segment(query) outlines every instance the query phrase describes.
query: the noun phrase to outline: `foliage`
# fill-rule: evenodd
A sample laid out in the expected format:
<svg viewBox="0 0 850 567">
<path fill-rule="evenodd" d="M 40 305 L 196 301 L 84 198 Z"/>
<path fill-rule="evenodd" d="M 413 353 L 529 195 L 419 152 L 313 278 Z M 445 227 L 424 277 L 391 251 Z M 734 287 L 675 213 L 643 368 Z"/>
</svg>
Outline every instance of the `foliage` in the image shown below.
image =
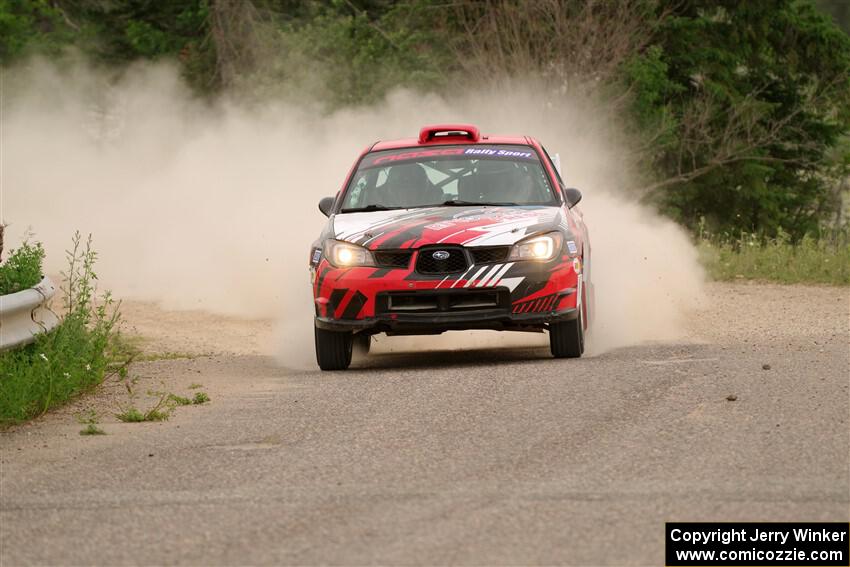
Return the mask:
<svg viewBox="0 0 850 567">
<path fill-rule="evenodd" d="M 145 0 L 102 0 L 95 2 L 85 2 L 34 0 L 0 0 L 0 62 L 10 63 L 30 54 L 56 55 L 66 48 L 74 47 L 97 62 L 120 67 L 140 58 L 149 59 L 172 58 L 179 60 L 190 83 L 202 89 L 210 86 L 214 55 L 207 38 L 208 10 L 206 0 L 188 0 L 176 2 L 149 2 Z"/>
<path fill-rule="evenodd" d="M 845 0 L 815 0 L 815 4 L 819 9 L 832 16 L 837 24 L 847 33 L 850 33 L 850 3 Z"/>
<path fill-rule="evenodd" d="M 0 0 L 0 61 L 7 62 L 13 61 L 29 53 L 36 52 L 50 54 L 55 54 L 66 44 L 74 39 L 74 30 L 63 21 L 61 10 L 46 0 Z"/>
<path fill-rule="evenodd" d="M 84 436 L 97 435 L 104 435 L 107 433 L 95 424 L 90 422 L 86 427 L 80 430 L 79 434 Z"/>
<path fill-rule="evenodd" d="M 191 405 L 192 401 L 188 398 L 174 394 L 169 394 L 169 401 L 173 402 L 175 405 L 182 406 Z"/>
<path fill-rule="evenodd" d="M 169 392 L 149 391 L 148 395 L 154 397 L 155 402 L 149 409 L 143 412 L 132 404 L 121 407 L 115 415 L 120 421 L 129 423 L 161 421 L 168 420 L 178 406 L 197 405 L 210 401 L 209 396 L 203 392 L 197 392 L 192 399 Z M 131 402 L 136 396 L 130 384 L 125 384 L 130 395 Z"/>
<path fill-rule="evenodd" d="M 9 257 L 0 267 L 0 295 L 12 294 L 33 287 L 42 280 L 42 265 L 45 254 L 42 244 L 38 242 L 32 243 L 25 241 L 19 248 L 12 250 Z"/>
<path fill-rule="evenodd" d="M 78 433 L 83 436 L 100 435 L 104 435 L 107 433 L 98 426 L 99 420 L 97 412 L 94 410 L 89 410 L 88 412 L 82 413 L 76 416 L 79 423 L 87 426 Z"/>
<path fill-rule="evenodd" d="M 816 238 L 806 234 L 796 245 L 792 244 L 788 234 L 780 231 L 777 236 L 768 238 L 752 233 L 741 233 L 736 237 L 703 235 L 698 243 L 701 259 L 711 277 L 718 280 L 754 279 L 776 281 L 784 283 L 819 283 L 837 285 L 850 285 L 850 231 L 845 230 Z"/>
<path fill-rule="evenodd" d="M 194 359 L 201 355 L 192 353 L 176 351 L 159 352 L 146 354 L 142 354 L 139 352 L 135 358 L 136 361 L 141 362 L 148 362 L 166 360 Z"/>
<path fill-rule="evenodd" d="M 119 412 L 115 414 L 118 419 L 123 422 L 146 422 L 163 421 L 168 420 L 177 405 L 187 405 L 180 402 L 185 399 L 166 392 L 149 392 L 149 395 L 155 396 L 156 400 L 153 406 L 143 413 L 134 406 L 130 406 L 123 408 Z"/>
<path fill-rule="evenodd" d="M 207 393 L 203 392 L 196 392 L 192 400 L 192 404 L 198 405 L 206 403 L 210 401 L 210 398 Z"/>
<path fill-rule="evenodd" d="M 231 34 L 238 34 L 241 49 L 216 49 L 219 84 L 259 98 L 279 95 L 311 98 L 330 110 L 345 106 L 376 103 L 392 89 L 403 87 L 431 91 L 446 83 L 451 64 L 450 55 L 432 24 L 436 13 L 428 0 L 411 0 L 400 3 L 376 1 L 317 1 L 290 2 L 256 1 L 257 12 L 246 14 L 243 8 L 217 18 L 230 23 Z M 231 78 L 230 67 L 238 66 L 238 77 Z M 244 34 L 246 26 L 253 30 L 253 34 Z"/>
<path fill-rule="evenodd" d="M 172 412 L 173 408 L 169 406 L 170 407 L 162 408 L 157 407 L 149 409 L 144 415 L 144 421 L 164 421 L 168 420 Z"/>
<path fill-rule="evenodd" d="M 416 87 L 432 87 L 444 79 L 440 46 L 428 24 L 433 12 L 428 1 L 418 0 L 401 3 L 381 2 L 257 0 L 253 2 L 235 2 L 196 0 L 157 3 L 144 0 L 105 0 L 94 2 L 0 0 L 0 63 L 10 63 L 32 53 L 54 54 L 71 45 L 99 63 L 120 67 L 138 59 L 170 59 L 179 61 L 189 82 L 202 92 L 237 86 L 256 92 L 284 86 L 289 91 L 315 87 L 331 106 L 375 101 L 397 85 Z"/>
<path fill-rule="evenodd" d="M 841 204 L 840 180 L 850 171 L 850 150 L 842 138 L 850 129 L 850 37 L 838 26 L 848 26 L 848 3 L 838 0 L 623 0 L 614 3 L 588 0 L 540 0 L 518 3 L 507 0 L 407 0 L 399 3 L 388 0 L 178 0 L 170 3 L 141 0 L 101 0 L 97 2 L 0 0 L 0 63 L 11 63 L 31 53 L 55 53 L 70 45 L 103 64 L 121 68 L 138 59 L 178 61 L 190 83 L 202 94 L 297 95 L 332 108 L 379 102 L 393 88 L 406 87 L 424 92 L 467 87 L 495 88 L 491 81 L 504 75 L 526 74 L 548 82 L 552 93 L 580 94 L 597 100 L 635 140 L 633 155 L 623 157 L 643 170 L 632 189 L 673 218 L 692 229 L 702 217 L 715 232 L 787 233 L 795 243 L 806 234 L 815 235 L 836 216 Z"/>
<path fill-rule="evenodd" d="M 130 423 L 142 422 L 145 421 L 145 415 L 136 408 L 134 407 L 128 407 L 116 414 L 116 418 L 123 422 Z"/>
<path fill-rule="evenodd" d="M 111 357 L 111 346 L 119 334 L 117 327 L 120 317 L 116 304 L 108 292 L 96 297 L 94 268 L 96 253 L 91 247 L 91 237 L 84 245 L 78 232 L 74 237 L 72 250 L 68 251 L 69 270 L 63 274 L 63 290 L 66 295 L 64 319 L 53 331 L 39 335 L 34 342 L 22 348 L 0 354 L 0 423 L 7 424 L 22 421 L 40 414 L 101 383 L 107 375 L 124 366 L 128 361 Z"/>
<path fill-rule="evenodd" d="M 627 69 L 630 84 L 636 88 L 634 115 L 641 128 L 654 121 L 658 129 L 674 135 L 655 139 L 652 175 L 663 182 L 654 185 L 653 195 L 664 211 L 689 227 L 703 216 L 714 229 L 737 232 L 757 230 L 776 236 L 781 229 L 797 240 L 807 233 L 816 233 L 824 216 L 836 206 L 831 192 L 837 178 L 826 174 L 825 158 L 850 126 L 850 38 L 809 3 L 791 0 L 756 3 L 734 0 L 693 0 L 677 3 L 671 15 L 658 28 L 655 48 L 637 56 Z M 665 72 L 647 73 L 661 65 Z"/>
</svg>

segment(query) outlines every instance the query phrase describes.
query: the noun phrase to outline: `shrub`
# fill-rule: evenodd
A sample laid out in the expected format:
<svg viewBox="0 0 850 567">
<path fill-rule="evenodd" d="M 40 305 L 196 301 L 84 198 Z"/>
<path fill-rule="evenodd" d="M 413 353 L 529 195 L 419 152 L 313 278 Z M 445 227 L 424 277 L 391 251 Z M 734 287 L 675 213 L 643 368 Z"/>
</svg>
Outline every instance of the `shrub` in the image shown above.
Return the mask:
<svg viewBox="0 0 850 567">
<path fill-rule="evenodd" d="M 15 293 L 32 287 L 39 283 L 42 278 L 42 265 L 45 253 L 41 243 L 31 244 L 26 240 L 19 248 L 12 250 L 6 262 L 0 265 L 0 295 Z"/>
</svg>

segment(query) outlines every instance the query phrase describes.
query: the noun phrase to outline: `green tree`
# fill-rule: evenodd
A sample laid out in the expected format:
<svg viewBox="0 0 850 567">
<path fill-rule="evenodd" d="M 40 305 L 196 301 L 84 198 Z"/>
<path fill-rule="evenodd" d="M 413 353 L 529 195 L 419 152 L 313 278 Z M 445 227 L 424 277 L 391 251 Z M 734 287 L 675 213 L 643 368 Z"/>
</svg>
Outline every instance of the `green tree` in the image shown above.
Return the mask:
<svg viewBox="0 0 850 567">
<path fill-rule="evenodd" d="M 213 59 L 208 40 L 208 9 L 206 0 L 184 0 L 173 2 L 155 2 L 148 0 L 63 0 L 52 2 L 44 0 L 0 0 L 0 63 L 9 64 L 28 54 L 57 54 L 65 47 L 74 46 L 96 62 L 120 67 L 138 59 L 174 58 L 181 62 L 190 81 L 202 88 L 209 86 L 213 72 Z"/>
<path fill-rule="evenodd" d="M 74 38 L 74 31 L 63 19 L 61 10 L 53 6 L 45 0 L 0 0 L 0 63 L 10 63 L 29 53 L 36 52 L 55 53 Z"/>
<path fill-rule="evenodd" d="M 818 230 L 823 220 L 837 218 L 841 176 L 848 174 L 846 142 L 850 126 L 850 38 L 837 24 L 848 26 L 848 2 L 841 0 L 538 0 L 518 3 L 506 0 L 173 0 L 0 0 L 0 63 L 10 64 L 34 53 L 57 53 L 71 45 L 101 64 L 122 67 L 138 59 L 179 61 L 189 82 L 200 92 L 214 95 L 228 90 L 263 96 L 308 92 L 329 108 L 375 102 L 395 87 L 410 87 L 419 91 L 438 90 L 463 72 L 465 83 L 485 84 L 494 77 L 532 74 L 556 91 L 566 87 L 604 103 L 606 111 L 637 139 L 635 158 L 646 174 L 635 189 L 683 224 L 693 227 L 704 219 L 714 231 L 759 230 L 771 235 L 783 230 L 796 238 Z"/>
<path fill-rule="evenodd" d="M 653 197 L 668 214 L 693 227 L 704 217 L 715 230 L 763 230 L 772 235 L 780 228 L 797 237 L 819 229 L 819 221 L 836 207 L 826 166 L 826 157 L 850 126 L 850 39 L 810 3 L 791 0 L 748 2 L 744 0 L 692 0 L 675 4 L 674 14 L 660 25 L 654 47 L 635 57 L 624 69 L 635 92 L 633 114 L 641 127 L 652 121 L 668 135 L 659 137 L 653 173 L 658 181 L 649 185 Z"/>
<path fill-rule="evenodd" d="M 436 14 L 430 7 L 431 2 L 416 0 L 400 3 L 376 0 L 359 2 L 343 0 L 330 2 L 301 2 L 296 10 L 277 10 L 283 47 L 281 51 L 296 63 L 309 62 L 300 73 L 293 70 L 294 65 L 288 64 L 288 79 L 305 83 L 319 79 L 322 96 L 331 107 L 375 102 L 392 89 L 402 86 L 420 89 L 433 89 L 445 81 L 452 63 L 451 56 L 434 25 Z"/>
<path fill-rule="evenodd" d="M 830 14 L 845 33 L 850 33 L 850 3 L 846 0 L 816 0 L 816 6 L 825 13 Z"/>
</svg>

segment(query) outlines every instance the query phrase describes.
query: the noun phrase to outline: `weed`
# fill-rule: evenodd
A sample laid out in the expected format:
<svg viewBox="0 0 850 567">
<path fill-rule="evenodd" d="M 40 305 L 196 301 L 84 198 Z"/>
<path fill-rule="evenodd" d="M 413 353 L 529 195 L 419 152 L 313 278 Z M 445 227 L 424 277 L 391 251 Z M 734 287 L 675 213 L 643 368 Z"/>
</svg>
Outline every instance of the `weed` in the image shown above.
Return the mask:
<svg viewBox="0 0 850 567">
<path fill-rule="evenodd" d="M 95 423 L 89 423 L 86 428 L 82 429 L 78 434 L 86 436 L 89 435 L 104 435 L 107 433 L 103 429 L 99 428 Z"/>
<path fill-rule="evenodd" d="M 201 355 L 184 352 L 170 352 L 166 352 L 140 355 L 138 358 L 139 361 L 148 362 L 154 361 L 169 360 L 194 359 Z"/>
<path fill-rule="evenodd" d="M 130 358 L 135 361 L 144 362 L 164 360 L 192 359 L 205 355 L 179 351 L 171 351 L 152 353 L 143 353 L 143 344 L 147 341 L 144 337 L 137 335 L 128 335 L 120 334 L 116 336 L 115 345 L 115 353 L 117 358 L 124 359 Z"/>
<path fill-rule="evenodd" d="M 189 400 L 170 393 L 158 392 L 147 392 L 152 396 L 157 396 L 157 402 L 149 409 L 143 413 L 134 406 L 129 406 L 115 415 L 120 421 L 127 422 L 144 422 L 163 421 L 168 420 L 176 405 L 188 405 Z M 128 387 L 131 398 L 135 397 L 128 384 Z M 181 403 L 179 400 L 184 400 L 186 404 Z"/>
<path fill-rule="evenodd" d="M 141 422 L 145 421 L 145 414 L 142 414 L 137 408 L 133 407 L 129 407 L 119 413 L 115 414 L 116 418 L 123 422 L 130 423 Z"/>
<path fill-rule="evenodd" d="M 191 405 L 192 401 L 185 397 L 180 396 L 173 394 L 169 394 L 169 400 L 178 406 L 182 406 Z"/>
<path fill-rule="evenodd" d="M 203 386 L 202 384 L 198 383 L 194 383 L 189 386 L 189 389 L 193 389 L 191 390 L 202 388 Z"/>
<path fill-rule="evenodd" d="M 76 415 L 77 421 L 81 424 L 86 425 L 86 427 L 80 431 L 80 435 L 106 435 L 105 431 L 97 426 L 99 418 L 96 410 L 91 409 L 86 412 L 81 412 Z"/>
<path fill-rule="evenodd" d="M 99 417 L 96 410 L 92 409 L 85 412 L 81 412 L 75 415 L 78 422 L 83 425 L 88 424 L 97 424 L 99 421 Z"/>
<path fill-rule="evenodd" d="M 159 397 L 156 403 L 145 415 L 145 421 L 162 421 L 167 420 L 175 407 L 177 405 L 173 398 L 177 398 L 173 394 L 164 392 L 148 392 L 149 395 L 154 395 Z"/>
<path fill-rule="evenodd" d="M 126 379 L 129 373 L 129 367 L 130 363 L 139 359 L 141 355 L 140 343 L 143 341 L 142 337 L 126 335 L 117 330 L 110 344 L 108 353 L 111 360 L 115 361 L 110 366 L 111 373 L 116 374 L 121 380 Z"/>
<path fill-rule="evenodd" d="M 192 400 L 192 404 L 198 405 L 209 402 L 210 398 L 207 393 L 203 392 L 196 392 Z"/>
<path fill-rule="evenodd" d="M 144 416 L 144 421 L 153 422 L 163 421 L 167 421 L 170 417 L 172 409 L 158 410 L 160 409 L 150 409 Z"/>
</svg>

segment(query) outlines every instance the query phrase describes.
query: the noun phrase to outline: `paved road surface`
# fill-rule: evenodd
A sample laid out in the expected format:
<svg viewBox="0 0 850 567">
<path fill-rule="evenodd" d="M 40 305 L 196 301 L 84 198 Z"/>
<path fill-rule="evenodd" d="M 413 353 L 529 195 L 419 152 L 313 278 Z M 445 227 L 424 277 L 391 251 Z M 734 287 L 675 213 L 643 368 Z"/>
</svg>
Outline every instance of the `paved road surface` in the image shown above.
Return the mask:
<svg viewBox="0 0 850 567">
<path fill-rule="evenodd" d="M 181 408 L 164 424 L 123 424 L 104 418 L 107 436 L 81 437 L 72 413 L 95 403 L 105 408 L 121 403 L 121 385 L 106 385 L 99 394 L 36 422 L 2 434 L 1 564 L 561 564 L 663 564 L 663 522 L 693 520 L 850 520 L 850 359 L 850 299 L 847 289 L 714 284 L 710 289 L 711 307 L 692 318 L 695 341 L 633 347 L 575 361 L 555 361 L 540 349 L 479 350 L 428 355 L 394 354 L 372 357 L 348 373 L 293 372 L 276 367 L 272 359 L 257 355 L 229 355 L 140 363 L 133 372 L 143 384 L 158 384 L 184 394 L 192 383 L 201 382 L 214 400 L 206 406 Z"/>
</svg>

